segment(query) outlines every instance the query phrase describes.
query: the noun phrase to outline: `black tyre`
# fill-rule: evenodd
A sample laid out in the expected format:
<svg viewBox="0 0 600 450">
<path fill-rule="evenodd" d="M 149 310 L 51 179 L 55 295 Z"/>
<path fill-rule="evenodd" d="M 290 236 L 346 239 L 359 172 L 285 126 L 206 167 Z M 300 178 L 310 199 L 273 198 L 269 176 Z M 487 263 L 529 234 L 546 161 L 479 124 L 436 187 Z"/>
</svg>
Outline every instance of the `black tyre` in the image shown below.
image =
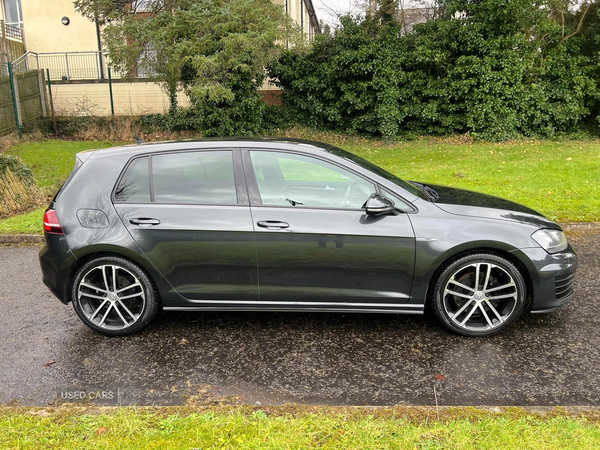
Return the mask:
<svg viewBox="0 0 600 450">
<path fill-rule="evenodd" d="M 460 258 L 447 265 L 433 283 L 432 309 L 445 326 L 455 333 L 466 336 L 489 336 L 499 333 L 512 325 L 523 312 L 526 296 L 526 286 L 523 277 L 514 264 L 504 258 L 493 254 L 477 253 Z"/>
<path fill-rule="evenodd" d="M 76 274 L 72 287 L 72 300 L 75 311 L 84 323 L 97 332 L 109 336 L 125 336 L 141 331 L 152 321 L 159 309 L 159 299 L 153 283 L 146 273 L 135 264 L 125 258 L 117 257 L 100 257 L 85 264 Z"/>
</svg>

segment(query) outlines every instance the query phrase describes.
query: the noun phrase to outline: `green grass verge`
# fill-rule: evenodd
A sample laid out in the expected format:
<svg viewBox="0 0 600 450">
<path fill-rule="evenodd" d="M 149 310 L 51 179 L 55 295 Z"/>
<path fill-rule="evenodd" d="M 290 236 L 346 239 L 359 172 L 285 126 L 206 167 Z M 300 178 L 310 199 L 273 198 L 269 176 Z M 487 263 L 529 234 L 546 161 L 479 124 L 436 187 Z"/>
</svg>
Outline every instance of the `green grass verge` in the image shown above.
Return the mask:
<svg viewBox="0 0 600 450">
<path fill-rule="evenodd" d="M 66 179 L 73 168 L 75 163 L 75 154 L 85 150 L 110 147 L 116 143 L 93 141 L 74 141 L 52 140 L 42 140 L 44 141 L 28 142 L 10 148 L 3 153 L 10 155 L 18 155 L 22 160 L 32 171 L 36 183 L 41 187 L 46 187 L 56 190 Z"/>
<path fill-rule="evenodd" d="M 600 221 L 600 141 L 519 141 L 504 143 L 463 142 L 450 140 L 430 139 L 386 144 L 382 141 L 342 136 L 330 133 L 315 133 L 294 129 L 292 135 L 331 143 L 372 161 L 404 179 L 451 186 L 482 192 L 516 201 L 539 211 L 554 220 L 565 222 Z M 117 144 L 106 142 L 76 142 L 57 140 L 46 140 L 21 144 L 6 151 L 7 154 L 19 155 L 32 170 L 36 182 L 50 192 L 55 191 L 66 178 L 74 166 L 74 153 L 89 149 L 110 147 Z M 0 233 L 20 233 L 39 232 L 39 211 L 19 217 L 0 220 Z"/>
<path fill-rule="evenodd" d="M 36 411 L 0 412 L 0 439 L 3 448 L 36 449 L 44 448 L 67 449 L 189 449 L 193 448 L 258 449 L 272 448 L 281 449 L 329 448 L 344 449 L 573 449 L 597 449 L 600 441 L 600 426 L 586 419 L 563 416 L 544 418 L 523 414 L 484 414 L 480 417 L 471 417 L 473 412 L 438 421 L 434 411 L 426 418 L 416 419 L 390 409 L 383 413 L 377 411 L 324 408 L 310 408 L 316 412 L 293 413 L 261 411 L 242 407 L 236 410 L 202 409 L 195 412 L 163 413 L 158 409 L 150 410 L 124 408 L 98 414 Z"/>
<path fill-rule="evenodd" d="M 12 216 L 6 219 L 0 220 L 0 234 L 42 234 L 42 225 L 45 207 L 26 213 Z"/>
</svg>

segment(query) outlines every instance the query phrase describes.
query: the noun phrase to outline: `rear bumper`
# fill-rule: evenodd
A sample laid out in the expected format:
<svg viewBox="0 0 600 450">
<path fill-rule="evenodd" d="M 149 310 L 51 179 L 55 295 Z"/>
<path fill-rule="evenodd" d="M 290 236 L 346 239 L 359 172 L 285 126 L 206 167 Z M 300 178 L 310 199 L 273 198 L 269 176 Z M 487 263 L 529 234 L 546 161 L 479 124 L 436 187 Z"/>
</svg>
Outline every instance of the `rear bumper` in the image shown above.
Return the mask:
<svg viewBox="0 0 600 450">
<path fill-rule="evenodd" d="M 578 261 L 576 254 L 570 245 L 563 253 L 549 254 L 541 248 L 527 248 L 519 250 L 520 256 L 528 266 L 531 277 L 533 292 L 532 313 L 543 313 L 555 311 L 563 306 L 573 298 L 573 283 L 576 273 Z"/>
<path fill-rule="evenodd" d="M 39 253 L 39 258 L 42 275 L 42 281 L 59 300 L 66 304 L 70 301 L 68 294 L 68 283 L 71 268 L 76 259 L 71 252 L 64 235 L 52 234 L 45 233 L 45 243 Z"/>
</svg>

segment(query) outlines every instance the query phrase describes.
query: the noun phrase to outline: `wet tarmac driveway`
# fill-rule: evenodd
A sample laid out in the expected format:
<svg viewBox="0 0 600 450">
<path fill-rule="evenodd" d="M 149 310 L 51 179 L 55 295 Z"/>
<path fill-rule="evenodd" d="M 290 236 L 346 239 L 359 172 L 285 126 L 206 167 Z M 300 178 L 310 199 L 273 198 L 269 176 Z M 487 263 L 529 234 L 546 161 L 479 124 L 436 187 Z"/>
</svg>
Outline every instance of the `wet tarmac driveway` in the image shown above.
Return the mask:
<svg viewBox="0 0 600 450">
<path fill-rule="evenodd" d="M 435 405 L 434 386 L 440 405 L 600 405 L 600 245 L 600 234 L 588 232 L 570 237 L 580 257 L 580 269 L 575 284 L 576 297 L 566 308 L 552 315 L 525 315 L 517 325 L 502 335 L 484 339 L 463 338 L 448 333 L 431 317 L 389 315 L 310 313 L 164 313 L 145 332 L 126 338 L 106 338 L 91 331 L 81 323 L 70 306 L 61 305 L 42 285 L 37 259 L 37 247 L 0 247 L 0 403 L 44 405 L 58 401 L 74 401 L 83 397 L 96 403 L 181 404 L 191 397 L 201 401 L 227 398 L 245 402 L 374 405 L 410 404 Z"/>
</svg>

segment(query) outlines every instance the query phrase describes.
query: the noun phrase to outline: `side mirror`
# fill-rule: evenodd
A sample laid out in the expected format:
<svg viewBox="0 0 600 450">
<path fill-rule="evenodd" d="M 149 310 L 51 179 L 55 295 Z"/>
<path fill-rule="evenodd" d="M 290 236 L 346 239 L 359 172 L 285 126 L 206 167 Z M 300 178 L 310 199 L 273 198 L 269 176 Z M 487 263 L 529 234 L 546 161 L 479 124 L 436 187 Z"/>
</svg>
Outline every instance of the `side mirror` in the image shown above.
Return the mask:
<svg viewBox="0 0 600 450">
<path fill-rule="evenodd" d="M 366 210 L 366 214 L 371 215 L 383 215 L 391 213 L 395 210 L 395 205 L 393 201 L 382 195 L 377 193 L 373 193 L 367 200 L 364 206 Z"/>
</svg>

